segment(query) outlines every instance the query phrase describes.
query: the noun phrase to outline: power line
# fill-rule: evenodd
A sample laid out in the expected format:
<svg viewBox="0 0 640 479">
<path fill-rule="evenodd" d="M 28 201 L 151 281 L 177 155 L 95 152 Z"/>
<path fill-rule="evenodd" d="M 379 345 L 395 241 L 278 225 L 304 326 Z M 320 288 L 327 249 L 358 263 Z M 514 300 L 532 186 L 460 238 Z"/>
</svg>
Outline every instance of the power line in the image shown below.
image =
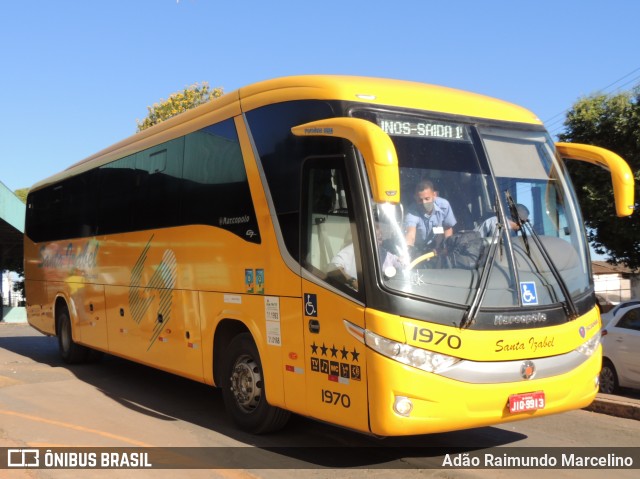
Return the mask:
<svg viewBox="0 0 640 479">
<path fill-rule="evenodd" d="M 562 112 L 549 119 L 557 118 L 554 120 L 545 122 L 545 125 L 550 134 L 555 134 L 560 132 L 565 120 L 565 116 L 569 109 L 567 109 Z M 600 90 L 609 95 L 617 94 L 618 93 L 625 89 L 628 85 L 640 82 L 640 74 L 634 77 L 621 84 L 615 89 L 607 93 L 605 90 L 609 88 L 625 78 L 639 70 L 640 68 L 626 75 L 615 82 L 609 85 L 602 90 Z"/>
<path fill-rule="evenodd" d="M 544 123 L 547 127 L 550 133 L 560 129 L 560 125 L 564 122 L 564 117 L 569 110 L 569 107 L 547 119 Z M 601 89 L 597 90 L 602 92 L 607 93 L 607 90 L 629 77 L 640 71 L 640 67 L 638 67 Z M 637 75 L 618 86 L 612 91 L 607 94 L 619 92 L 627 85 L 640 81 L 640 75 Z"/>
<path fill-rule="evenodd" d="M 607 90 L 621 81 L 639 71 L 640 71 L 640 67 L 639 67 L 632 71 L 603 88 L 598 90 L 596 90 L 607 94 Z M 614 90 L 609 93 L 616 93 L 620 91 L 623 87 L 639 80 L 640 80 L 640 75 L 635 77 L 618 86 L 615 90 Z M 552 121 L 556 118 L 565 114 L 568 110 L 567 108 L 561 112 L 552 116 L 543 123 L 548 124 L 552 124 L 557 123 L 558 120 Z M 558 121 L 562 121 L 562 119 Z"/>
<path fill-rule="evenodd" d="M 640 67 L 637 68 L 631 72 L 625 75 L 609 85 L 608 85 L 602 89 L 602 91 L 606 91 L 606 90 L 627 77 L 639 71 L 640 71 Z M 630 82 L 625 83 L 626 84 Z"/>
</svg>

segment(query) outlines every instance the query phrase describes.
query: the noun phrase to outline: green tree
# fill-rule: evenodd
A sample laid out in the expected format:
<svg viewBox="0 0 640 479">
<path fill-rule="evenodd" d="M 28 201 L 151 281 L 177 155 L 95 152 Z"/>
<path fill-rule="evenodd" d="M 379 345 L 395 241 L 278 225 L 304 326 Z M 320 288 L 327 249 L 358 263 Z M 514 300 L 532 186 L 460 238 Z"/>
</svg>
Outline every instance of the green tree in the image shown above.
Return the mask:
<svg viewBox="0 0 640 479">
<path fill-rule="evenodd" d="M 137 131 L 139 132 L 197 106 L 201 105 L 211 100 L 222 96 L 223 92 L 223 88 L 210 88 L 207 82 L 200 84 L 195 84 L 183 89 L 182 91 L 171 94 L 167 100 L 163 100 L 148 108 L 148 116 L 143 121 L 137 120 Z"/>
<path fill-rule="evenodd" d="M 633 91 L 616 95 L 599 94 L 579 99 L 570 110 L 564 123 L 565 129 L 559 136 L 560 141 L 590 144 L 606 148 L 618 154 L 627 161 L 633 171 L 635 180 L 635 204 L 636 212 L 628 218 L 618 218 L 615 213 L 610 175 L 595 166 L 581 162 L 571 161 L 567 163 L 572 180 L 575 186 L 583 213 L 590 243 L 598 254 L 608 254 L 613 264 L 622 263 L 634 270 L 640 269 L 640 217 L 638 213 L 640 188 L 640 86 Z"/>
<path fill-rule="evenodd" d="M 14 191 L 14 194 L 24 203 L 26 203 L 27 193 L 28 195 L 29 188 L 22 188 Z"/>
</svg>

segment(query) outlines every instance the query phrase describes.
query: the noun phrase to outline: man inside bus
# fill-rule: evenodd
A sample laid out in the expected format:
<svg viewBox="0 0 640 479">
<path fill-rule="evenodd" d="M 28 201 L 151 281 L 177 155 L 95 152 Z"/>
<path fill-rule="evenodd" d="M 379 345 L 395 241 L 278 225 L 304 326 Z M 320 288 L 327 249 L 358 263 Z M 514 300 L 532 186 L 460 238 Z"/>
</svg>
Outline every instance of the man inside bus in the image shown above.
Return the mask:
<svg viewBox="0 0 640 479">
<path fill-rule="evenodd" d="M 334 272 L 340 273 L 340 281 L 356 291 L 358 290 L 357 270 L 354 244 L 350 243 L 338 252 L 330 262 Z M 388 277 L 395 276 L 396 270 L 406 267 L 409 261 L 404 261 L 398 256 L 387 250 L 383 245 L 383 234 L 382 227 L 377 220 L 375 224 L 376 239 L 378 247 L 379 264 L 381 265 L 383 273 Z"/>
<path fill-rule="evenodd" d="M 410 207 L 405 217 L 404 226 L 406 243 L 413 259 L 429 252 L 436 252 L 442 247 L 445 238 L 450 237 L 453 233 L 453 228 L 457 222 L 450 204 L 446 199 L 439 197 L 433 183 L 428 180 L 422 180 L 417 185 L 415 191 L 415 204 Z"/>
<path fill-rule="evenodd" d="M 520 222 L 528 221 L 529 215 L 529 210 L 525 205 L 518 203 L 516 208 L 519 218 L 508 218 L 507 221 L 509 226 L 510 234 L 514 237 L 521 228 Z M 493 237 L 496 228 L 498 223 L 498 219 L 496 215 L 493 215 L 480 224 L 475 230 L 479 232 L 484 237 Z"/>
</svg>

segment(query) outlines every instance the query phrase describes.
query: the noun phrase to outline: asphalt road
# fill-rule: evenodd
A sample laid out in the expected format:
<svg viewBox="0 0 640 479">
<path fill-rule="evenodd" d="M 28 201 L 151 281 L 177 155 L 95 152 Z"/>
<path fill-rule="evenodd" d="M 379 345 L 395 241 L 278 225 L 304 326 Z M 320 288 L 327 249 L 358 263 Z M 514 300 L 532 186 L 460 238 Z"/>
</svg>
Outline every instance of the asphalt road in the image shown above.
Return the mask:
<svg viewBox="0 0 640 479">
<path fill-rule="evenodd" d="M 515 448 L 565 448 L 568 452 L 591 446 L 601 451 L 640 445 L 640 421 L 612 416 L 584 410 L 507 424 L 499 427 L 488 427 L 450 433 L 398 438 L 377 439 L 297 416 L 293 417 L 287 428 L 278 434 L 258 437 L 237 431 L 225 414 L 220 391 L 204 385 L 110 356 L 95 364 L 68 366 L 59 359 L 56 339 L 43 336 L 24 324 L 0 324 L 0 447 L 19 448 L 123 448 L 194 448 L 163 451 L 183 455 L 209 453 L 234 465 L 228 468 L 182 470 L 178 473 L 181 478 L 222 477 L 238 479 L 257 478 L 357 478 L 366 468 L 368 477 L 395 477 L 400 472 L 403 478 L 424 477 L 511 477 L 515 472 L 518 477 L 601 477 L 604 471 L 595 469 L 581 470 L 441 469 L 443 453 L 461 454 L 465 451 L 506 451 L 511 455 Z M 26 470 L 0 470 L 0 478 L 15 478 L 135 477 L 174 478 L 176 470 Z M 638 477 L 638 469 L 623 468 L 615 471 L 616 477 Z"/>
</svg>

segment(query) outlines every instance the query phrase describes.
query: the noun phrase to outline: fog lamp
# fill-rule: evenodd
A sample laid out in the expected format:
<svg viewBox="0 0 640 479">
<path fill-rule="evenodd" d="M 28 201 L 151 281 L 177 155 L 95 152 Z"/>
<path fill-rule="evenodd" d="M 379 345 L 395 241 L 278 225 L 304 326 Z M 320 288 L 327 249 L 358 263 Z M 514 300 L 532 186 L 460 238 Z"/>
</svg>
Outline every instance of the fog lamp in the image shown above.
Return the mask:
<svg viewBox="0 0 640 479">
<path fill-rule="evenodd" d="M 407 417 L 409 416 L 413 408 L 412 402 L 409 398 L 402 396 L 396 396 L 393 407 L 394 411 L 398 414 Z"/>
</svg>

